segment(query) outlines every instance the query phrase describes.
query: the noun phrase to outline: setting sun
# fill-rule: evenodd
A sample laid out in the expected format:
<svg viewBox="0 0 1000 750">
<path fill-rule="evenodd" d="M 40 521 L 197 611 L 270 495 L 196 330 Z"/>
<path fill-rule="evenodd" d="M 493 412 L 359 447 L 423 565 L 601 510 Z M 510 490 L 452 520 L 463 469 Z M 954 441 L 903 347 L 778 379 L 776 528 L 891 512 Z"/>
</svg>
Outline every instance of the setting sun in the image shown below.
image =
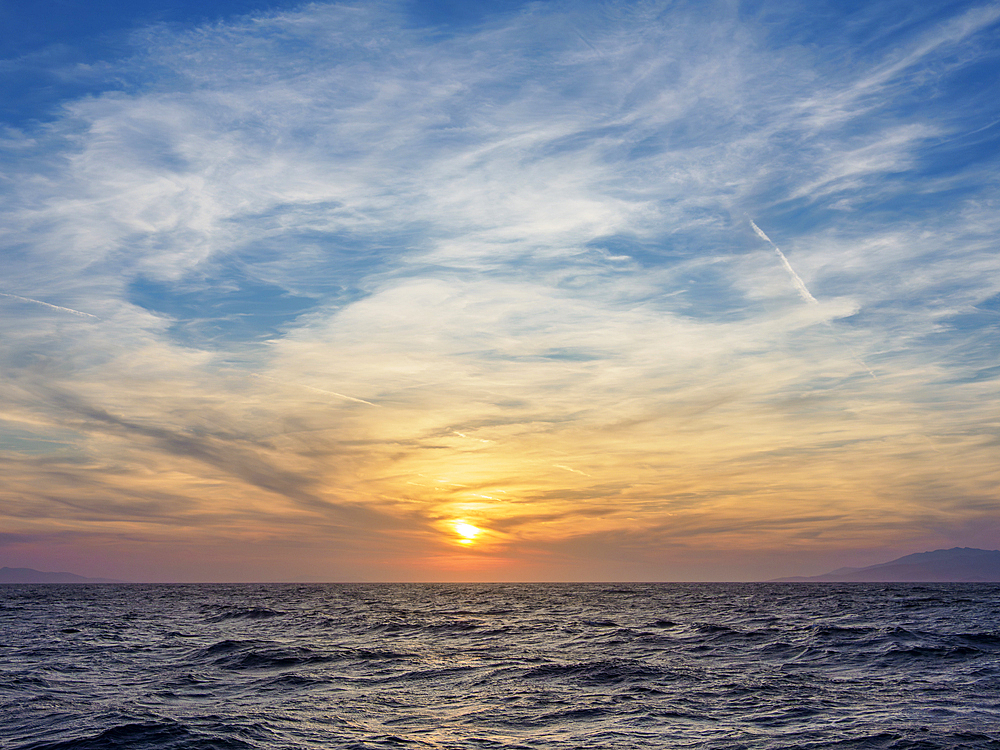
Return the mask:
<svg viewBox="0 0 1000 750">
<path fill-rule="evenodd" d="M 459 543 L 464 544 L 470 544 L 482 533 L 481 529 L 465 521 L 455 521 L 453 525 L 455 532 L 460 536 Z"/>
</svg>

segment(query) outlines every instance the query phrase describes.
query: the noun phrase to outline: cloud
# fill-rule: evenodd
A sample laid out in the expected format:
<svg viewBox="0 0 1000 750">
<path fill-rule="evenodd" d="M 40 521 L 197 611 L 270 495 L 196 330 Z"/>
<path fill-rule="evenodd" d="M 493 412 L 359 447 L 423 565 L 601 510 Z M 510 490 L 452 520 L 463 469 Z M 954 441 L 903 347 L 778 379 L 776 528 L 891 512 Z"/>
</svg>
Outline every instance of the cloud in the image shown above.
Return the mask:
<svg viewBox="0 0 1000 750">
<path fill-rule="evenodd" d="M 961 76 L 990 57 L 995 8 L 976 5 L 902 20 L 896 38 L 870 31 L 872 8 L 844 18 L 868 30 L 867 46 L 852 47 L 794 3 L 767 17 L 740 16 L 728 5 L 532 5 L 443 35 L 405 20 L 394 3 L 318 4 L 191 29 L 159 27 L 139 35 L 144 51 L 117 66 L 140 86 L 65 103 L 63 117 L 9 141 L 21 176 L 2 199 L 9 269 L 3 295 L 17 315 L 0 320 L 5 425 L 61 450 L 28 462 L 17 446 L 6 455 L 17 487 L 0 509 L 17 529 L 38 533 L 47 524 L 104 539 L 115 533 L 239 540 L 260 533 L 272 551 L 336 538 L 339 552 L 319 563 L 328 573 L 441 552 L 441 522 L 458 517 L 495 532 L 491 543 L 525 559 L 621 533 L 621 553 L 657 577 L 656 546 L 698 539 L 708 546 L 862 545 L 865 526 L 918 531 L 949 498 L 947 529 L 980 515 L 998 464 L 992 442 L 997 277 L 995 183 L 977 164 L 938 166 L 938 149 L 959 149 L 961 134 L 986 127 L 984 91 L 963 85 Z M 778 253 L 788 278 L 748 228 Z M 757 219 L 780 239 L 787 256 L 758 228 Z"/>
</svg>

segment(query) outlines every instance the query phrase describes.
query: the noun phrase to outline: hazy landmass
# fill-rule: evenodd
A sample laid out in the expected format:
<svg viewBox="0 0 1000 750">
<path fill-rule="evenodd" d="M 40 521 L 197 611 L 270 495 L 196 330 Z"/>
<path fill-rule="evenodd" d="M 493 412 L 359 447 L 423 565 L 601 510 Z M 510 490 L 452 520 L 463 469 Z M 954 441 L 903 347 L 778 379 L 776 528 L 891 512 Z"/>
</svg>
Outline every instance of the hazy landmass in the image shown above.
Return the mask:
<svg viewBox="0 0 1000 750">
<path fill-rule="evenodd" d="M 45 572 L 27 568 L 21 568 L 1 567 L 0 572 L 0 584 L 23 583 L 33 584 L 44 583 L 123 583 L 123 581 L 113 579 L 85 577 L 65 572 Z"/>
<path fill-rule="evenodd" d="M 808 581 L 825 582 L 1000 582 L 1000 551 L 958 547 L 908 555 L 885 563 L 859 568 L 842 568 L 822 575 L 789 577 L 773 579 L 778 582 Z"/>
<path fill-rule="evenodd" d="M 795 576 L 770 579 L 774 582 L 1000 582 L 1000 550 L 989 550 L 959 547 L 912 554 L 884 563 L 865 567 L 842 567 L 824 574 L 813 576 Z M 0 572 L 0 584 L 81 583 L 127 583 L 121 580 L 87 577 L 65 572 L 45 572 L 27 568 L 1 567 Z"/>
</svg>

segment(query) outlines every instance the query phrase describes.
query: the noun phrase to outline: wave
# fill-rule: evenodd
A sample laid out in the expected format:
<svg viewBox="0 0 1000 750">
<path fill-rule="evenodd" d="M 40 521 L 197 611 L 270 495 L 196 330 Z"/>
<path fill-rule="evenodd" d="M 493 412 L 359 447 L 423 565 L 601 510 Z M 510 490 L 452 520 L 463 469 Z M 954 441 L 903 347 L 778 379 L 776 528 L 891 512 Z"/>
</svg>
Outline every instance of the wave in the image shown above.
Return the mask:
<svg viewBox="0 0 1000 750">
<path fill-rule="evenodd" d="M 636 680 L 643 681 L 661 679 L 673 676 L 669 670 L 642 662 L 617 659 L 604 661 L 570 663 L 566 664 L 551 663 L 529 668 L 523 671 L 522 676 L 528 679 L 558 679 L 569 678 L 590 684 L 614 684 Z"/>
<path fill-rule="evenodd" d="M 407 652 L 376 648 L 340 648 L 321 651 L 305 646 L 291 646 L 272 641 L 226 639 L 206 647 L 197 649 L 191 653 L 191 662 L 209 663 L 220 668 L 230 670 L 283 669 L 341 661 L 395 661 L 411 659 L 414 655 Z"/>
<path fill-rule="evenodd" d="M 221 622 L 229 620 L 258 620 L 284 616 L 287 612 L 261 607 L 257 607 L 245 608 L 237 607 L 228 609 L 206 618 L 208 622 Z"/>
<path fill-rule="evenodd" d="M 256 746 L 238 738 L 196 731 L 176 722 L 131 723 L 112 727 L 94 735 L 54 742 L 34 742 L 20 746 L 14 750 L 202 750 L 252 750 Z"/>
<path fill-rule="evenodd" d="M 597 585 L 580 586 L 264 586 L 132 587 L 126 597 L 115 586 L 0 592 L 18 598 L 19 606 L 0 609 L 0 630 L 6 643 L 0 668 L 1 748 L 11 750 L 184 750 L 423 747 L 432 750 L 587 747 L 628 750 L 639 747 L 796 748 L 803 750 L 1000 750 L 1000 739 L 986 722 L 1000 688 L 1000 587 L 825 587 Z M 969 601 L 949 607 L 958 591 Z"/>
</svg>

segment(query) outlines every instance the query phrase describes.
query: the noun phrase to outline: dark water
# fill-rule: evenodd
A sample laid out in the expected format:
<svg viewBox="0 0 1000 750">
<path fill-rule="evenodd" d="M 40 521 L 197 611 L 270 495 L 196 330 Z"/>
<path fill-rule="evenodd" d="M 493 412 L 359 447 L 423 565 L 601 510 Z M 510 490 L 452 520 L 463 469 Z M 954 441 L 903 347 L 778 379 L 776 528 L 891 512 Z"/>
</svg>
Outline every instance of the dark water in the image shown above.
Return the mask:
<svg viewBox="0 0 1000 750">
<path fill-rule="evenodd" d="M 1000 585 L 982 584 L 696 584 L 540 585 L 354 585 L 0 586 L 0 749 L 9 750 L 376 748 L 1000 748 Z"/>
</svg>

